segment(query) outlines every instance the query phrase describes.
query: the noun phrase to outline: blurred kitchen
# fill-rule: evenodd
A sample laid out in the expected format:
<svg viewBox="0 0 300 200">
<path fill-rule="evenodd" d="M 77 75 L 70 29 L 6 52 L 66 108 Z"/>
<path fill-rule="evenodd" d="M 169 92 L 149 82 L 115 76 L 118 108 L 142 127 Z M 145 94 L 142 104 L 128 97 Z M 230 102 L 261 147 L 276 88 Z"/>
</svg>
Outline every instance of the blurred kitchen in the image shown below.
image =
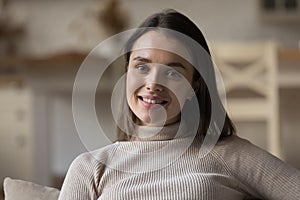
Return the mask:
<svg viewBox="0 0 300 200">
<path fill-rule="evenodd" d="M 300 169 L 300 58 L 300 0 L 253 0 L 249 1 L 231 0 L 192 0 L 188 1 L 174 0 L 147 1 L 142 0 L 0 0 L 0 184 L 6 176 L 35 182 L 39 184 L 60 187 L 71 161 L 79 154 L 90 149 L 82 141 L 77 133 L 72 114 L 72 89 L 76 73 L 87 54 L 102 41 L 113 35 L 136 26 L 148 15 L 166 8 L 173 8 L 186 14 L 200 27 L 210 44 L 213 56 L 225 83 L 228 108 L 236 124 L 238 134 Z M 96 107 L 99 122 L 107 132 L 113 133 L 109 136 L 113 140 L 114 123 L 110 109 L 111 91 L 123 68 L 122 61 L 117 61 L 105 72 L 107 78 L 101 79 L 96 97 Z M 96 58 L 101 64 L 109 57 L 113 46 L 108 46 L 102 57 Z M 97 148 L 107 144 L 104 140 L 91 138 Z"/>
</svg>

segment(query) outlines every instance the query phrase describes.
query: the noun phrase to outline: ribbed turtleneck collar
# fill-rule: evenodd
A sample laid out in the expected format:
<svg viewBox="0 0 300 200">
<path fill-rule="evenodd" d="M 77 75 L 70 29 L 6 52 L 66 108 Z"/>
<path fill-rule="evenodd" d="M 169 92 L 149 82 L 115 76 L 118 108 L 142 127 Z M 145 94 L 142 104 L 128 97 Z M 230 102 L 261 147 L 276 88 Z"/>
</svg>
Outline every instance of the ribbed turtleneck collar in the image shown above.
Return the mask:
<svg viewBox="0 0 300 200">
<path fill-rule="evenodd" d="M 156 141 L 171 140 L 177 138 L 182 138 L 188 136 L 187 130 L 185 124 L 186 123 L 178 123 L 180 122 L 173 124 L 161 127 L 151 126 L 136 126 L 135 129 L 134 140 L 137 141 Z"/>
</svg>

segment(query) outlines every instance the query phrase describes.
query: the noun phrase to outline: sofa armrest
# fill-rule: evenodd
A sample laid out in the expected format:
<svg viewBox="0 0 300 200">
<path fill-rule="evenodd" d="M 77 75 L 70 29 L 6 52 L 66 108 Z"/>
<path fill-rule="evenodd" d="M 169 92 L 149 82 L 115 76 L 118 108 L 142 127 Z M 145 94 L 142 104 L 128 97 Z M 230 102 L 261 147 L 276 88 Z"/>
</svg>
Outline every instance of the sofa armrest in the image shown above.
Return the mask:
<svg viewBox="0 0 300 200">
<path fill-rule="evenodd" d="M 5 200 L 57 200 L 59 195 L 59 191 L 58 189 L 40 185 L 31 182 L 20 180 L 12 179 L 7 177 L 4 181 L 4 188 Z"/>
</svg>

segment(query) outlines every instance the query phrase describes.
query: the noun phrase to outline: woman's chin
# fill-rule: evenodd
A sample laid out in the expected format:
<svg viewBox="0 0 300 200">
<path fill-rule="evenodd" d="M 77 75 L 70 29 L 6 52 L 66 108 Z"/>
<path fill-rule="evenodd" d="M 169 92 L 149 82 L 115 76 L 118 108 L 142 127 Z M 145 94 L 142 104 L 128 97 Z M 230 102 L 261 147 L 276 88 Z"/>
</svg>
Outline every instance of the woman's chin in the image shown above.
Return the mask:
<svg viewBox="0 0 300 200">
<path fill-rule="evenodd" d="M 170 119 L 164 120 L 166 119 L 157 118 L 151 117 L 153 118 L 147 117 L 139 118 L 138 122 L 137 123 L 138 125 L 149 126 L 153 126 L 160 127 L 170 125 L 178 122 L 179 120 L 180 122 L 180 117 L 176 116 L 178 117 L 175 117 Z"/>
</svg>

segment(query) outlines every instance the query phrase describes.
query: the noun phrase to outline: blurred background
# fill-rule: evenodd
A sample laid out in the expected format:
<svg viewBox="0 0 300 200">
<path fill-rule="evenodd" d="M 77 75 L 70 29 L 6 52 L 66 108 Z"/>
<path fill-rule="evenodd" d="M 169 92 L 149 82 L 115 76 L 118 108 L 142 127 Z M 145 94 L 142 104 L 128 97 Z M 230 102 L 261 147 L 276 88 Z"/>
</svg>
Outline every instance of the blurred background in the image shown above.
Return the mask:
<svg viewBox="0 0 300 200">
<path fill-rule="evenodd" d="M 147 1 L 141 0 L 14 0 L 0 0 L 0 183 L 6 176 L 35 182 L 39 184 L 60 187 L 71 161 L 79 154 L 88 150 L 79 138 L 72 118 L 72 88 L 76 73 L 85 57 L 97 44 L 111 36 L 124 30 L 136 27 L 144 19 L 151 14 L 166 8 L 174 8 L 190 17 L 203 32 L 210 44 L 215 61 L 224 79 L 229 112 L 236 124 L 238 135 L 267 150 L 300 170 L 300 106 L 300 0 L 254 0 L 250 1 L 230 0 L 192 0 L 188 1 L 176 0 Z M 113 141 L 114 124 L 110 109 L 110 101 L 113 84 L 122 73 L 123 68 L 122 61 L 115 61 L 101 80 L 96 94 L 96 107 L 98 119 Z M 107 46 L 102 55 L 96 58 L 96 62 L 103 63 L 109 58 L 114 46 Z M 91 138 L 98 148 L 108 143 L 106 139 Z M 82 91 L 83 99 L 86 91 Z"/>
</svg>

